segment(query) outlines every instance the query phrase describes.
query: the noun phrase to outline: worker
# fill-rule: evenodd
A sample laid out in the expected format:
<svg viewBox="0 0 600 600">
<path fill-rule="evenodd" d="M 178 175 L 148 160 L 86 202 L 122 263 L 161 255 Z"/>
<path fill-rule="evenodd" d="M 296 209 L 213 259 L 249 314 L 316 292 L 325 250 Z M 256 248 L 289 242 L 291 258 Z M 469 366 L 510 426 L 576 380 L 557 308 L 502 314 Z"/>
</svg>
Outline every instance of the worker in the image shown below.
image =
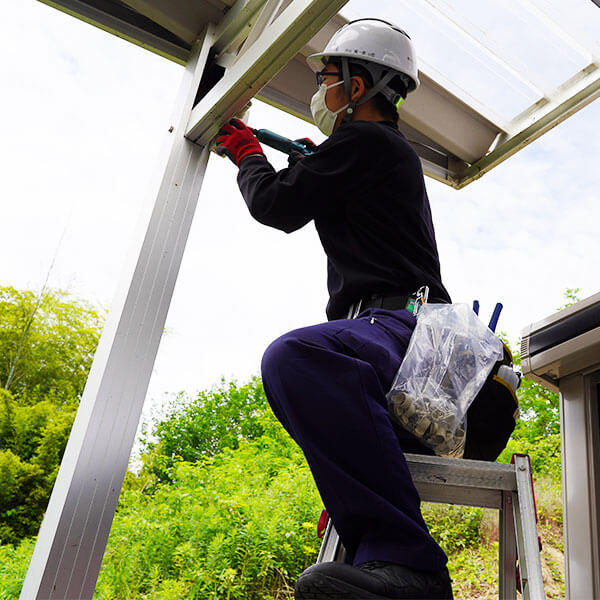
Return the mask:
<svg viewBox="0 0 600 600">
<path fill-rule="evenodd" d="M 313 220 L 328 260 L 328 322 L 291 331 L 273 342 L 264 353 L 261 369 L 265 393 L 276 416 L 304 452 L 326 508 L 346 550 L 346 562 L 321 563 L 307 568 L 296 583 L 295 599 L 366 598 L 453 598 L 446 556 L 429 533 L 420 511 L 420 500 L 409 472 L 403 452 L 432 453 L 415 438 L 390 420 L 386 398 L 417 320 L 405 307 L 412 293 L 425 285 L 429 287 L 429 302 L 451 302 L 442 281 L 431 213 L 419 159 L 397 126 L 399 106 L 419 84 L 414 51 L 409 36 L 395 25 L 376 19 L 361 19 L 349 23 L 336 32 L 323 52 L 308 57 L 315 69 L 318 88 L 310 104 L 315 123 L 328 139 L 293 165 L 276 172 L 265 157 L 256 136 L 238 119 L 224 126 L 217 140 L 217 152 L 228 156 L 239 167 L 238 184 L 251 215 L 261 223 L 291 234 Z"/>
</svg>

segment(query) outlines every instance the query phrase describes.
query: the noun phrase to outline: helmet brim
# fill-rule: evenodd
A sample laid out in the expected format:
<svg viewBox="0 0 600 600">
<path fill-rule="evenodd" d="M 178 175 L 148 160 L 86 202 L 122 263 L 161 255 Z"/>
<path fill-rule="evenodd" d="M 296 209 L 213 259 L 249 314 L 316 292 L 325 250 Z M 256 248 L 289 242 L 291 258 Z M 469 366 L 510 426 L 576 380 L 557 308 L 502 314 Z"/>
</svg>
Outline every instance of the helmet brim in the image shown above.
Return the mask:
<svg viewBox="0 0 600 600">
<path fill-rule="evenodd" d="M 331 52 L 327 53 L 316 53 L 309 56 L 306 58 L 308 64 L 312 70 L 317 71 L 330 61 L 331 58 L 344 58 L 368 61 L 385 67 L 390 68 L 389 64 L 388 64 L 383 61 L 369 57 L 365 57 L 357 53 L 339 52 Z M 404 73 L 410 80 L 411 84 L 407 92 L 412 92 L 418 88 L 420 84 L 418 77 L 415 81 L 414 76 Z"/>
</svg>

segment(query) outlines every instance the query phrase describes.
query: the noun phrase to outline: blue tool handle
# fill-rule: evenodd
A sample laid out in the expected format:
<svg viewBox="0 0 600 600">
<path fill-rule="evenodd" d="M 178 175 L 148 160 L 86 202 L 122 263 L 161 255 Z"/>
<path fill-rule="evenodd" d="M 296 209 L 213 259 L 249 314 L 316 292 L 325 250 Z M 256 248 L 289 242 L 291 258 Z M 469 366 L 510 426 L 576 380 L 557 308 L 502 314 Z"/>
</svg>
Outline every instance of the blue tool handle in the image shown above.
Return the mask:
<svg viewBox="0 0 600 600">
<path fill-rule="evenodd" d="M 479 311 L 480 307 L 479 302 L 478 300 L 474 300 L 473 303 L 473 310 L 477 316 L 478 314 L 479 316 Z"/>
<path fill-rule="evenodd" d="M 273 148 L 289 155 L 290 154 L 295 151 L 305 155 L 313 154 L 313 151 L 308 149 L 302 144 L 279 135 L 267 129 L 254 129 L 250 128 L 259 141 Z"/>
<path fill-rule="evenodd" d="M 500 314 L 502 310 L 503 306 L 501 303 L 497 303 L 496 305 L 489 324 L 488 326 L 491 331 L 495 332 L 496 327 L 499 319 Z"/>
</svg>

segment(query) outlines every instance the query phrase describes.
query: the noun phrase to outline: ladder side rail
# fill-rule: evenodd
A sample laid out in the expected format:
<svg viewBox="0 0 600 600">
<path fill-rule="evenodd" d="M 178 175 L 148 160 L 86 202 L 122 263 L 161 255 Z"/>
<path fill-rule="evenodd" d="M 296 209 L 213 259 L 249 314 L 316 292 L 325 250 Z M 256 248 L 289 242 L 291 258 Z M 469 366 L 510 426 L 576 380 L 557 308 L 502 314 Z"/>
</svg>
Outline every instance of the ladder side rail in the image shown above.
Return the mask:
<svg viewBox="0 0 600 600">
<path fill-rule="evenodd" d="M 521 455 L 514 455 L 515 470 L 518 489 L 518 493 L 514 495 L 516 500 L 513 510 L 517 527 L 517 538 L 519 562 L 524 600 L 545 600 L 539 545 L 530 465 L 528 456 Z"/>
<path fill-rule="evenodd" d="M 513 492 L 502 492 L 502 506 L 499 512 L 499 600 L 516 600 L 517 596 L 516 591 L 516 573 L 517 551 L 515 524 L 513 513 Z"/>
<path fill-rule="evenodd" d="M 342 562 L 345 557 L 345 550 L 331 519 L 329 518 L 326 529 L 316 563 L 331 562 Z"/>
</svg>

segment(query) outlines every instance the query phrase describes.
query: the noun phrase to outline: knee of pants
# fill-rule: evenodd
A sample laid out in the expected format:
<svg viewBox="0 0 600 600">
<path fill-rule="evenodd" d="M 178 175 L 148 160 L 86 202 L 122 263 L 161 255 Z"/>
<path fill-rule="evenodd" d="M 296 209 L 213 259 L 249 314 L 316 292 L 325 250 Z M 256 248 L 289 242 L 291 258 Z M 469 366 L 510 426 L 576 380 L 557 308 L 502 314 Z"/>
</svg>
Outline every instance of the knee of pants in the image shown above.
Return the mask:
<svg viewBox="0 0 600 600">
<path fill-rule="evenodd" d="M 281 336 L 272 342 L 267 348 L 264 353 L 261 364 L 261 372 L 263 383 L 267 388 L 276 382 L 282 365 L 299 355 L 299 343 L 296 331 L 291 331 Z"/>
</svg>

